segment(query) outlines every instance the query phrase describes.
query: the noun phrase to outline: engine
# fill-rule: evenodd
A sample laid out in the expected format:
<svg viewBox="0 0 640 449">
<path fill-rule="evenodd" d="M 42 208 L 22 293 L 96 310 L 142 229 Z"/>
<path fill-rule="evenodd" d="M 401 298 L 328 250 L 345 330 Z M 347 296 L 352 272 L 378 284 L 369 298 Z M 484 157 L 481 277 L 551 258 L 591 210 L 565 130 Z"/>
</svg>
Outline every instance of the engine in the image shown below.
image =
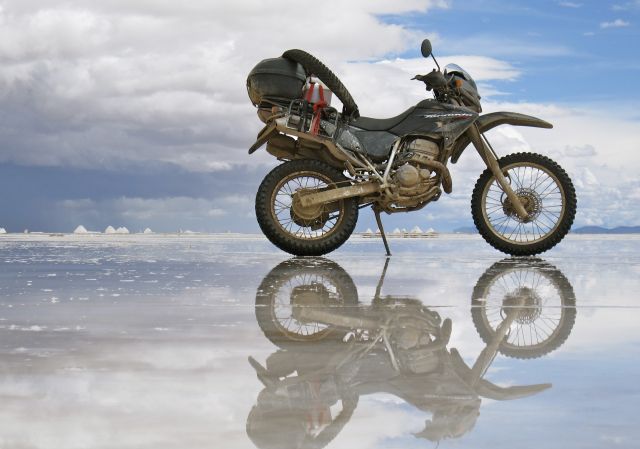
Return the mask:
<svg viewBox="0 0 640 449">
<path fill-rule="evenodd" d="M 401 150 L 394 166 L 395 170 L 392 174 L 393 188 L 393 201 L 397 207 L 414 207 L 440 194 L 438 172 L 442 164 L 437 161 L 440 151 L 438 144 L 432 141 L 424 139 L 415 139 L 406 145 Z"/>
</svg>

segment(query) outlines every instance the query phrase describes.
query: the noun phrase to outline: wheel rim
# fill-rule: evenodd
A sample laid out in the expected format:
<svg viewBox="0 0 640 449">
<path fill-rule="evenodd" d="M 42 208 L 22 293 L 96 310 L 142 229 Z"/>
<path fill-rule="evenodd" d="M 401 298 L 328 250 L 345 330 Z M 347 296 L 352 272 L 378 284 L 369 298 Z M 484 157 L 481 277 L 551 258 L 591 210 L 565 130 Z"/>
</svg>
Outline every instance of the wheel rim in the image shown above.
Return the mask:
<svg viewBox="0 0 640 449">
<path fill-rule="evenodd" d="M 291 174 L 280 181 L 274 189 L 270 203 L 270 210 L 276 224 L 286 233 L 295 238 L 309 240 L 315 240 L 327 237 L 336 231 L 342 221 L 345 212 L 343 201 L 336 202 L 338 210 L 333 210 L 326 204 L 319 207 L 319 211 L 316 217 L 310 219 L 299 217 L 293 212 L 293 195 L 302 189 L 314 189 L 331 188 L 336 184 L 328 177 L 319 173 L 310 171 L 299 171 Z"/>
<path fill-rule="evenodd" d="M 501 169 L 508 174 L 507 179 L 529 214 L 528 220 L 522 220 L 516 213 L 506 195 L 493 176 L 486 185 L 482 195 L 482 213 L 485 221 L 492 233 L 501 239 L 512 244 L 525 245 L 541 241 L 554 232 L 559 226 L 565 212 L 566 202 L 566 194 L 559 179 L 547 168 L 541 165 L 529 162 L 511 164 Z"/>
<path fill-rule="evenodd" d="M 483 317 L 486 327 L 491 329 L 495 332 L 497 328 L 504 319 L 509 308 L 517 307 L 519 311 L 501 345 L 505 349 L 534 351 L 543 348 L 556 338 L 563 328 L 566 317 L 562 292 L 550 274 L 541 269 L 534 267 L 508 269 L 497 276 L 486 286 L 482 296 L 484 298 Z M 513 306 L 515 298 L 520 298 L 521 303 L 517 306 Z"/>
</svg>

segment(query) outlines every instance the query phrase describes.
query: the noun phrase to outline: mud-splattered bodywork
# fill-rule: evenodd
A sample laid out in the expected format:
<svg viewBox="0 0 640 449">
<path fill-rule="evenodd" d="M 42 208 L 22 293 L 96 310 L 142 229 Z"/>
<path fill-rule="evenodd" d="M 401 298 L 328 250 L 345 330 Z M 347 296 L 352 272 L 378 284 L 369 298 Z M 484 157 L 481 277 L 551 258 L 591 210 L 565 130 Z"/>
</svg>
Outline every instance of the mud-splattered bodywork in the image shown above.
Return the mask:
<svg viewBox="0 0 640 449">
<path fill-rule="evenodd" d="M 403 113 L 401 120 L 388 119 L 380 121 L 364 117 L 338 129 L 336 135 L 336 142 L 346 149 L 356 151 L 363 151 L 374 160 L 381 161 L 387 157 L 392 144 L 399 136 L 413 135 L 425 137 L 439 141 L 444 139 L 445 144 L 455 141 L 477 119 L 478 114 L 466 108 L 452 105 L 439 103 L 434 100 L 423 100 L 414 107 Z M 388 129 L 381 130 L 372 128 L 385 127 L 385 122 L 390 125 Z"/>
</svg>

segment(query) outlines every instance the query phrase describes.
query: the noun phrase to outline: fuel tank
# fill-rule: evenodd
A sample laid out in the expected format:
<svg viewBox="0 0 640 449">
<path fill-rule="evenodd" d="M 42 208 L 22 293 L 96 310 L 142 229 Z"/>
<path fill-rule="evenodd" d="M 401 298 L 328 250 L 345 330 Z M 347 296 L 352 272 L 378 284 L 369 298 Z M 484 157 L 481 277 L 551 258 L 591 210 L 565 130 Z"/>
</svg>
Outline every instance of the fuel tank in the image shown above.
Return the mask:
<svg viewBox="0 0 640 449">
<path fill-rule="evenodd" d="M 358 152 L 365 152 L 374 162 L 381 162 L 386 159 L 395 140 L 399 137 L 410 134 L 419 134 L 438 140 L 444 139 L 446 147 L 451 144 L 477 119 L 478 114 L 466 108 L 437 102 L 436 100 L 429 99 L 423 101 L 396 117 L 382 120 L 361 118 L 351 125 L 340 128 L 335 134 L 336 142 L 347 149 Z M 367 126 L 360 125 L 363 119 L 368 120 Z M 335 127 L 331 127 L 330 134 L 334 133 Z"/>
<path fill-rule="evenodd" d="M 477 113 L 467 108 L 441 103 L 434 100 L 423 100 L 415 106 L 412 112 L 401 122 L 388 131 L 397 136 L 401 136 L 409 134 L 421 134 L 428 135 L 435 138 L 443 136 L 450 141 L 457 139 L 478 117 Z"/>
</svg>

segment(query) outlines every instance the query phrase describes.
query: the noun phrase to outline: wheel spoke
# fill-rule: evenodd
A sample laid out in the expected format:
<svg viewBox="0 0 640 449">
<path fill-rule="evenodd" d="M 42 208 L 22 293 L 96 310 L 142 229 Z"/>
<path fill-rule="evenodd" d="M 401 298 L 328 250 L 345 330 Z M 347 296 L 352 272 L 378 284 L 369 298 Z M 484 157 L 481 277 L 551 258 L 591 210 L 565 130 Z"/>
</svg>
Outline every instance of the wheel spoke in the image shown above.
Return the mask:
<svg viewBox="0 0 640 449">
<path fill-rule="evenodd" d="M 318 216 L 311 218 L 296 217 L 293 208 L 293 198 L 299 191 L 304 190 L 326 189 L 333 183 L 331 179 L 319 173 L 310 171 L 294 173 L 282 180 L 273 195 L 271 205 L 272 214 L 280 228 L 285 232 L 297 238 L 308 240 L 322 238 L 333 232 L 341 221 L 344 210 L 344 201 L 337 202 L 338 210 L 330 212 L 325 204 Z"/>
<path fill-rule="evenodd" d="M 507 166 L 506 171 L 511 187 L 522 202 L 529 215 L 526 220 L 519 217 L 495 178 L 486 186 L 481 201 L 482 212 L 490 229 L 503 240 L 519 244 L 529 244 L 544 238 L 556 229 L 559 224 L 566 204 L 563 192 L 556 177 L 543 166 L 526 162 L 522 162 Z"/>
</svg>

